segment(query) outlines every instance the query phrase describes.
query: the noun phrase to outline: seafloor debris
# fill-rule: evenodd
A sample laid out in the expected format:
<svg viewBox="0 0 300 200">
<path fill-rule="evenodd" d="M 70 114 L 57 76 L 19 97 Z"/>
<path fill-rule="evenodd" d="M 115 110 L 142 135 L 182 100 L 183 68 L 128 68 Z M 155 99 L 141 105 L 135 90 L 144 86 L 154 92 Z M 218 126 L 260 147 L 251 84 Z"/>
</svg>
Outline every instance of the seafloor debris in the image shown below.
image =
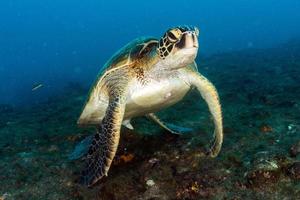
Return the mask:
<svg viewBox="0 0 300 200">
<path fill-rule="evenodd" d="M 151 179 L 150 179 L 146 181 L 146 185 L 151 187 L 155 185 L 155 182 Z"/>
<path fill-rule="evenodd" d="M 253 171 L 248 174 L 247 175 L 247 179 L 249 184 L 252 186 L 261 188 L 266 186 L 266 184 L 275 183 L 279 180 L 280 174 L 280 172 L 278 171 L 272 170 L 268 170 L 258 169 L 260 170 Z"/>
<path fill-rule="evenodd" d="M 260 126 L 260 131 L 264 133 L 272 132 L 273 130 L 273 129 L 270 125 L 264 124 Z"/>
<path fill-rule="evenodd" d="M 35 91 L 43 87 L 43 84 L 39 83 L 40 84 L 35 84 L 32 88 L 32 89 L 30 90 Z"/>
<path fill-rule="evenodd" d="M 295 134 L 297 131 L 297 126 L 294 124 L 289 124 L 287 128 L 288 129 L 287 134 Z"/>
<path fill-rule="evenodd" d="M 134 155 L 131 153 L 128 153 L 121 155 L 119 159 L 120 162 L 124 162 L 125 163 L 130 162 L 134 159 Z"/>
<path fill-rule="evenodd" d="M 137 198 L 139 200 L 169 200 L 170 198 L 169 199 L 169 194 L 165 193 L 158 185 L 154 185 L 150 187 L 148 187 L 148 188 L 144 193 Z"/>
<path fill-rule="evenodd" d="M 209 64 L 209 69 L 202 68 L 203 72 L 220 88 L 220 97 L 222 101 L 224 118 L 225 133 L 224 144 L 219 156 L 213 159 L 206 157 L 204 153 L 213 132 L 211 120 L 205 110 L 206 106 L 199 101 L 199 94 L 192 91 L 181 103 L 159 113 L 163 120 L 182 126 L 194 128 L 192 132 L 176 136 L 168 135 L 145 119 L 136 119 L 135 130 L 122 130 L 118 151 L 108 176 L 92 188 L 83 187 L 75 182 L 81 169 L 81 160 L 70 161 L 66 158 L 73 151 L 76 144 L 83 140 L 85 135 L 93 135 L 94 128 L 79 129 L 75 124 L 87 92 L 76 84 L 65 91 L 63 96 L 54 97 L 43 104 L 29 108 L 18 108 L 0 104 L 0 185 L 0 194 L 9 193 L 5 200 L 42 199 L 69 199 L 78 200 L 101 199 L 122 200 L 127 199 L 138 200 L 227 199 L 290 199 L 300 199 L 299 182 L 300 173 L 299 154 L 299 121 L 300 89 L 299 85 L 300 65 L 300 46 L 293 43 L 291 48 L 285 46 L 287 52 L 283 52 L 281 48 L 257 51 L 222 54 L 201 60 L 199 63 Z M 76 149 L 74 157 L 81 158 L 84 154 L 84 145 Z M 279 102 L 294 102 L 283 104 Z M 256 134 L 262 132 L 267 134 Z"/>
</svg>

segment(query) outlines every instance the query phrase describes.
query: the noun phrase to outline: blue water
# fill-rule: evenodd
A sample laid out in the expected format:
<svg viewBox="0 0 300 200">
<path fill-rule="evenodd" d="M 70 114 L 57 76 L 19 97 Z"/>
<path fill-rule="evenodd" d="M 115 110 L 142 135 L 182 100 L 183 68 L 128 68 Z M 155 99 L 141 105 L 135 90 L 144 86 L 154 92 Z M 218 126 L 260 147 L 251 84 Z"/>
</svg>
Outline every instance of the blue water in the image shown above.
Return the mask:
<svg viewBox="0 0 300 200">
<path fill-rule="evenodd" d="M 115 51 L 128 42 L 137 37 L 148 35 L 160 37 L 166 29 L 176 25 L 187 24 L 198 26 L 201 31 L 200 38 L 200 54 L 205 55 L 248 48 L 261 48 L 275 45 L 299 36 L 300 30 L 300 0 L 287 0 L 283 1 L 273 0 L 229 0 L 181 1 L 177 0 L 169 1 L 154 0 L 150 1 L 116 1 L 90 0 L 86 1 L 78 0 L 2 0 L 0 5 L 0 102 L 19 105 L 30 104 L 42 101 L 53 95 L 63 93 L 64 86 L 71 82 L 79 82 L 87 87 L 91 84 L 102 65 Z M 35 84 L 43 84 L 43 88 L 34 92 L 30 91 Z"/>
<path fill-rule="evenodd" d="M 63 199 L 83 200 L 92 199 L 122 200 L 127 199 L 266 199 L 300 199 L 300 60 L 300 0 L 167 0 L 138 1 L 66 0 L 0 0 L 0 200 Z M 80 173 L 84 168 L 87 148 L 95 134 L 95 127 L 80 127 L 76 124 L 90 87 L 104 63 L 120 48 L 137 37 L 146 36 L 161 37 L 169 28 L 180 25 L 191 25 L 200 28 L 200 47 L 196 61 L 200 72 L 216 86 L 221 104 L 224 132 L 224 141 L 219 155 L 215 158 L 207 158 L 206 153 L 213 140 L 213 122 L 206 104 L 196 90 L 190 92 L 177 104 L 156 113 L 163 123 L 179 135 L 170 134 L 150 120 L 142 117 L 132 119 L 133 130 L 122 127 L 118 149 L 108 174 L 91 188 L 79 184 Z M 97 132 L 104 130 L 103 126 Z"/>
</svg>

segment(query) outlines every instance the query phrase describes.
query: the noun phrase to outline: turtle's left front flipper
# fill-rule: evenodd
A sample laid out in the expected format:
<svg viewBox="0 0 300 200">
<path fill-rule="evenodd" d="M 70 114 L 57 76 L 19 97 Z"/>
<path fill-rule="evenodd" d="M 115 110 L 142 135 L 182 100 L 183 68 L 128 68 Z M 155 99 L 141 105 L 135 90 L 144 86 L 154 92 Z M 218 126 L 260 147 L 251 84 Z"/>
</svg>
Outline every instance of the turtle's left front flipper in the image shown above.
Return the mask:
<svg viewBox="0 0 300 200">
<path fill-rule="evenodd" d="M 215 127 L 214 136 L 214 142 L 210 150 L 210 156 L 214 157 L 217 156 L 220 151 L 222 145 L 223 139 L 223 129 L 222 116 L 221 107 L 218 94 L 217 91 L 212 83 L 202 75 L 198 72 L 188 69 L 184 71 L 187 73 L 185 74 L 187 78 L 189 83 L 197 88 L 203 98 L 206 102 L 209 108 L 211 114 L 212 114 Z"/>
<path fill-rule="evenodd" d="M 89 186 L 93 185 L 95 183 L 105 175 L 106 177 L 111 164 L 113 159 L 116 153 L 119 142 L 121 126 L 125 110 L 127 87 L 127 80 L 123 81 L 119 78 L 117 82 L 110 80 L 106 86 L 109 97 L 109 103 L 106 112 L 105 116 L 102 121 L 94 137 L 91 145 L 89 148 L 88 153 L 86 157 L 86 166 L 81 175 L 80 183 Z"/>
<path fill-rule="evenodd" d="M 179 135 L 187 132 L 190 132 L 194 129 L 179 126 L 172 124 L 164 122 L 161 120 L 160 120 L 158 116 L 153 113 L 150 113 L 146 115 L 147 117 L 155 122 L 161 127 L 169 132 L 173 134 L 175 134 Z"/>
</svg>

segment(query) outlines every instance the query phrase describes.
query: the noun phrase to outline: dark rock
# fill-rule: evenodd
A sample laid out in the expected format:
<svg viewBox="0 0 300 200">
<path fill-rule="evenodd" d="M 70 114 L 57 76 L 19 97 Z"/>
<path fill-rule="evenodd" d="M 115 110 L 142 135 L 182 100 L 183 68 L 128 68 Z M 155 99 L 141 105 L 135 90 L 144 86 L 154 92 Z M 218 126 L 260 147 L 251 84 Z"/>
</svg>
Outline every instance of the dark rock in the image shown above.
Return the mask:
<svg viewBox="0 0 300 200">
<path fill-rule="evenodd" d="M 241 158 L 237 155 L 228 155 L 227 159 L 228 161 L 228 167 L 243 167 L 243 162 Z"/>
<path fill-rule="evenodd" d="M 272 105 L 273 102 L 272 101 L 270 97 L 269 96 L 265 96 L 263 95 L 259 97 L 259 101 L 263 103 L 264 104 L 268 105 Z"/>
<path fill-rule="evenodd" d="M 294 163 L 289 167 L 288 167 L 287 171 L 287 175 L 291 178 L 295 180 L 300 180 L 300 162 L 296 162 Z"/>
<path fill-rule="evenodd" d="M 225 135 L 230 134 L 235 132 L 234 128 L 230 127 L 224 127 L 224 131 L 223 129 L 224 133 L 225 134 L 227 134 Z"/>
<path fill-rule="evenodd" d="M 284 108 L 290 108 L 294 107 L 297 103 L 294 101 L 283 101 L 279 103 L 278 102 L 277 107 Z"/>
<path fill-rule="evenodd" d="M 299 142 L 295 144 L 291 147 L 289 153 L 290 151 L 290 156 L 293 157 L 297 157 L 295 156 L 299 155 L 300 151 L 300 140 Z"/>
<path fill-rule="evenodd" d="M 267 184 L 271 184 L 275 183 L 279 180 L 280 174 L 280 172 L 279 171 L 265 170 L 258 170 L 250 172 L 247 176 L 247 181 L 249 185 L 257 188 L 262 188 Z"/>
<path fill-rule="evenodd" d="M 253 109 L 251 115 L 251 117 L 256 119 L 259 120 L 264 120 L 270 117 L 271 116 L 269 112 L 261 109 Z"/>
</svg>

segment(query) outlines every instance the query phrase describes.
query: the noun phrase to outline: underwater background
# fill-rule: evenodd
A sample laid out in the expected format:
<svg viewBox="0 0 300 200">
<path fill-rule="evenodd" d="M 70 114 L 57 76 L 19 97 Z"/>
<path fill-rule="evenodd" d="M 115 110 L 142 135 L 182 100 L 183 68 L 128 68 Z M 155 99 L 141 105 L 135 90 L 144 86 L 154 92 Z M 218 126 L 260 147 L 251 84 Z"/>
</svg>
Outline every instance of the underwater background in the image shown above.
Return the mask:
<svg viewBox="0 0 300 200">
<path fill-rule="evenodd" d="M 2 0 L 0 4 L 0 189 L 0 200 L 8 199 L 150 199 L 300 199 L 300 10 L 300 0 L 248 0 L 164 1 L 154 0 L 150 1 L 50 0 Z M 164 32 L 171 27 L 186 24 L 196 26 L 200 29 L 199 43 L 200 47 L 196 60 L 200 72 L 216 85 L 222 105 L 224 122 L 224 142 L 220 155 L 213 159 L 205 157 L 204 153 L 212 138 L 213 125 L 207 107 L 197 92 L 191 92 L 179 103 L 157 114 L 164 120 L 177 125 L 192 128 L 191 132 L 178 136 L 170 135 L 145 118 L 133 119 L 134 130 L 122 129 L 120 144 L 108 177 L 92 188 L 87 188 L 77 183 L 83 161 L 70 159 L 70 155 L 81 140 L 94 133 L 94 128 L 78 128 L 76 123 L 91 86 L 103 64 L 120 48 L 137 37 L 146 36 L 161 37 Z"/>
</svg>

